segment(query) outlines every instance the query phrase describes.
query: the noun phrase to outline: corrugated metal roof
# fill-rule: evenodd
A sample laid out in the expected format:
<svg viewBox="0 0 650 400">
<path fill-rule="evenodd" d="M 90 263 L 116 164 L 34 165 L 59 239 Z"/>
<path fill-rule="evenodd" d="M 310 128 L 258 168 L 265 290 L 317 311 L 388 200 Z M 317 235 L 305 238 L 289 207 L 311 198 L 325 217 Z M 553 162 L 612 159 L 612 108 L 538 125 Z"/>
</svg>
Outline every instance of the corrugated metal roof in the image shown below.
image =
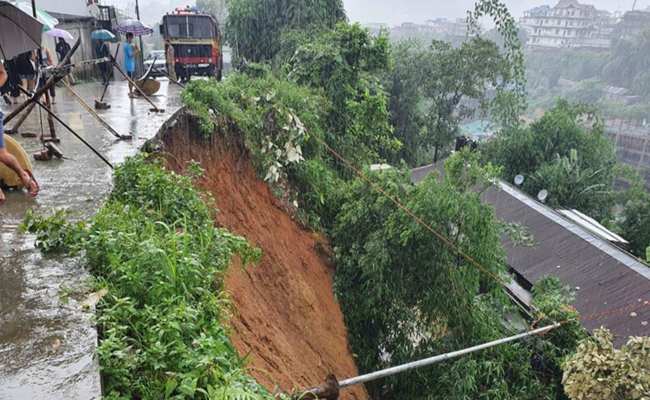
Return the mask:
<svg viewBox="0 0 650 400">
<path fill-rule="evenodd" d="M 577 210 L 556 210 L 562 215 L 597 235 L 613 243 L 628 244 L 630 243 L 620 236 L 613 232 L 612 232 L 592 218 L 584 214 Z"/>
<path fill-rule="evenodd" d="M 617 346 L 623 344 L 629 336 L 650 336 L 650 267 L 628 253 L 508 184 L 502 182 L 483 193 L 482 200 L 494 207 L 497 218 L 505 222 L 522 224 L 534 237 L 535 244 L 531 247 L 516 246 L 506 237 L 502 238 L 507 255 L 507 263 L 532 285 L 547 276 L 555 276 L 575 290 L 576 298 L 574 305 L 581 315 L 583 324 L 589 331 L 605 326 L 615 334 Z M 419 182 L 430 173 L 439 170 L 435 165 L 412 170 L 413 182 Z"/>
</svg>

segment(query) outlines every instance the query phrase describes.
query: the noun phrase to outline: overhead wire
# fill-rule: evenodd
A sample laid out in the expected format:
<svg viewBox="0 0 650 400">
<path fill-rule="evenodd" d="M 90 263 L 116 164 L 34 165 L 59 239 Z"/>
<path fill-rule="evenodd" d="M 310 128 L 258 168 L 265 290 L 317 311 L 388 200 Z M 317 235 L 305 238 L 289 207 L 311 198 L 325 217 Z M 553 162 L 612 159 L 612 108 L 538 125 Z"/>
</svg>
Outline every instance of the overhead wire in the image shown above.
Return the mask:
<svg viewBox="0 0 650 400">
<path fill-rule="evenodd" d="M 532 317 L 529 310 L 525 306 L 514 300 L 510 294 L 506 282 L 499 276 L 485 267 L 473 257 L 468 254 L 444 235 L 440 233 L 411 210 L 400 201 L 388 193 L 348 160 L 330 146 L 322 139 L 314 135 L 313 138 L 335 157 L 365 182 L 374 190 L 388 199 L 403 211 L 417 223 L 431 233 L 437 238 L 446 246 L 459 256 L 465 259 L 465 260 L 501 285 L 513 302 L 528 315 Z"/>
</svg>

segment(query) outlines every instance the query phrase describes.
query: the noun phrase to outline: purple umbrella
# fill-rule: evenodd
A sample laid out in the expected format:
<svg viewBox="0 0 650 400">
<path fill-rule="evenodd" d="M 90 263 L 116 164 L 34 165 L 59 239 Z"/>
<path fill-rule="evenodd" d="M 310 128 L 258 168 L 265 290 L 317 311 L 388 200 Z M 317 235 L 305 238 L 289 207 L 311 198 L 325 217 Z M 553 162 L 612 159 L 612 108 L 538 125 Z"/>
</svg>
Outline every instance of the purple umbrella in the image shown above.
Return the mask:
<svg viewBox="0 0 650 400">
<path fill-rule="evenodd" d="M 58 38 L 62 38 L 67 40 L 74 41 L 74 36 L 73 38 L 72 34 L 65 30 L 57 28 L 53 28 L 44 33 L 51 37 Z"/>
<path fill-rule="evenodd" d="M 140 20 L 128 19 L 121 22 L 117 27 L 117 31 L 121 33 L 131 33 L 136 36 L 148 35 L 153 33 L 153 29 L 143 24 Z"/>
</svg>

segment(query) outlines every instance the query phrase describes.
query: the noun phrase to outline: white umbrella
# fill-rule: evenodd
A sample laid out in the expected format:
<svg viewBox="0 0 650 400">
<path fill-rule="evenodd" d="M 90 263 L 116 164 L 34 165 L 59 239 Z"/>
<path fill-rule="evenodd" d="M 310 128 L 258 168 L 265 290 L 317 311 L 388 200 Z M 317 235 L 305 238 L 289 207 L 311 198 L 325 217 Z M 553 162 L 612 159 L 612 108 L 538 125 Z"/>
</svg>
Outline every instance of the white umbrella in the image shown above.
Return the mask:
<svg viewBox="0 0 650 400">
<path fill-rule="evenodd" d="M 43 24 L 7 1 L 0 1 L 0 56 L 6 60 L 11 59 L 22 53 L 36 49 L 40 47 L 43 28 Z"/>
<path fill-rule="evenodd" d="M 117 31 L 121 33 L 131 33 L 136 36 L 148 35 L 153 33 L 153 29 L 146 25 L 141 22 L 142 21 L 132 19 L 128 19 L 119 23 L 117 27 Z"/>
<path fill-rule="evenodd" d="M 56 38 L 61 38 L 66 39 L 71 41 L 75 41 L 73 35 L 69 32 L 65 30 L 59 28 L 55 28 L 45 32 L 45 34 L 51 37 Z"/>
</svg>

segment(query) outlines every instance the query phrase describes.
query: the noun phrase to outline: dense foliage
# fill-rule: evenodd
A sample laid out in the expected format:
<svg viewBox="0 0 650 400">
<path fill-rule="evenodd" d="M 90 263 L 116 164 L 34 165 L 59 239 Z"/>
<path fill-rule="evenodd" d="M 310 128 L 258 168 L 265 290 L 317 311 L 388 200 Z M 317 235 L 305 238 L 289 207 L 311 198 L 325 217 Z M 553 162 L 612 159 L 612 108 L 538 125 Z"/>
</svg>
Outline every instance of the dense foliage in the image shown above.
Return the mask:
<svg viewBox="0 0 650 400">
<path fill-rule="evenodd" d="M 139 398 L 144 399 L 180 398 L 241 399 L 271 399 L 270 395 L 245 373 L 243 364 L 230 342 L 226 325 L 229 311 L 221 280 L 232 256 L 239 255 L 246 264 L 259 258 L 259 251 L 250 247 L 245 240 L 215 227 L 208 208 L 193 188 L 191 179 L 166 172 L 156 164 L 145 163 L 142 156 L 128 161 L 115 171 L 115 188 L 105 206 L 87 223 L 67 224 L 61 212 L 49 218 L 30 216 L 25 223 L 25 229 L 37 234 L 37 245 L 44 250 L 83 254 L 85 263 L 98 282 L 98 286 L 106 288 L 108 293 L 97 305 L 98 349 L 104 394 L 107 399 Z"/>
<path fill-rule="evenodd" d="M 495 164 L 504 167 L 503 178 L 511 183 L 518 174 L 525 176 L 524 190 L 536 197 L 540 190 L 545 189 L 549 192 L 548 204 L 555 208 L 562 207 L 574 208 L 601 220 L 608 218 L 615 199 L 614 192 L 616 156 L 614 146 L 604 134 L 602 126 L 586 108 L 561 101 L 540 119 L 529 126 L 504 131 L 486 145 L 483 150 L 487 158 Z"/>
<path fill-rule="evenodd" d="M 487 183 L 494 171 L 480 169 L 474 154 L 461 153 L 448 161 L 446 178 L 431 176 L 417 186 L 411 186 L 407 175 L 389 171 L 371 175 L 374 185 L 393 198 L 398 198 L 422 223 L 362 180 L 354 181 L 346 191 L 344 204 L 339 214 L 332 234 L 337 258 L 336 290 L 340 298 L 354 351 L 358 354 L 358 366 L 363 371 L 371 371 L 507 336 L 508 330 L 500 321 L 508 306 L 497 281 L 506 279 L 504 254 L 500 244 L 500 232 L 492 210 L 480 202 L 479 193 L 470 189 Z M 553 398 L 553 393 L 561 393 L 558 362 L 571 347 L 577 327 L 565 327 L 554 337 L 535 345 L 516 344 L 464 358 L 449 365 L 438 365 L 368 385 L 372 395 L 383 399 L 528 399 Z M 559 305 L 555 300 L 562 296 L 550 288 L 536 297 L 548 317 L 543 323 L 559 317 Z M 547 374 L 556 378 L 556 385 L 545 385 Z M 485 269 L 480 269 L 455 249 L 469 256 Z M 540 362 L 536 365 L 531 362 L 534 353 L 539 353 Z M 430 227 L 452 243 L 453 247 L 432 232 Z"/>
<path fill-rule="evenodd" d="M 228 17 L 226 25 L 226 39 L 234 50 L 237 58 L 255 62 L 270 60 L 280 51 L 281 36 L 286 31 L 310 27 L 314 29 L 325 28 L 333 28 L 337 23 L 346 19 L 342 0 L 228 0 Z"/>
<path fill-rule="evenodd" d="M 227 0 L 197 0 L 196 5 L 198 9 L 211 15 L 215 17 L 221 26 L 226 20 L 227 14 Z"/>
<path fill-rule="evenodd" d="M 637 37 L 626 39 L 620 39 L 613 44 L 612 49 L 606 64 L 603 68 L 602 74 L 605 80 L 616 86 L 619 86 L 631 89 L 634 93 L 650 99 L 650 73 L 647 66 L 650 65 L 650 31 L 646 31 Z"/>
<path fill-rule="evenodd" d="M 496 99 L 490 98 L 488 89 L 512 84 L 511 67 L 494 42 L 476 37 L 462 43 L 459 47 L 453 47 L 448 43 L 434 40 L 428 47 L 416 42 L 405 42 L 394 45 L 392 55 L 395 64 L 389 76 L 391 122 L 395 127 L 395 135 L 404 145 L 399 155 L 412 167 L 440 159 L 458 134 L 461 121 L 477 117 L 479 112 L 487 114 Z"/>
<path fill-rule="evenodd" d="M 400 144 L 393 137 L 388 114 L 388 98 L 376 75 L 388 67 L 388 42 L 385 36 L 373 37 L 357 24 L 338 24 L 335 29 L 323 33 L 307 43 L 298 46 L 287 66 L 289 79 L 321 91 L 331 104 L 325 124 L 327 132 L 326 137 L 327 143 L 344 157 L 358 165 L 366 165 L 380 161 L 382 157 L 390 157 Z"/>
<path fill-rule="evenodd" d="M 584 339 L 580 344 L 575 354 L 568 358 L 564 366 L 565 370 L 563 379 L 566 392 L 571 400 L 646 400 L 650 398 L 650 338 L 633 337 L 629 339 L 628 343 L 620 349 L 616 349 L 613 344 L 613 335 L 604 328 L 594 332 L 593 338 Z"/>
<path fill-rule="evenodd" d="M 635 254 L 642 258 L 646 255 L 646 249 L 650 249 L 650 194 L 642 190 L 636 189 L 639 193 L 635 196 L 631 196 L 630 201 L 626 203 L 622 213 L 623 217 L 621 223 L 621 231 L 630 243 L 630 250 Z M 650 257 L 647 257 L 649 263 Z"/>
<path fill-rule="evenodd" d="M 182 94 L 184 102 L 199 118 L 203 134 L 208 135 L 219 129 L 242 138 L 246 147 L 250 151 L 260 176 L 283 191 L 299 204 L 301 217 L 312 226 L 322 228 L 330 225 L 339 203 L 337 189 L 343 185 L 341 179 L 331 166 L 334 162 L 329 154 L 324 151 L 321 141 L 325 140 L 324 127 L 326 123 L 327 111 L 330 107 L 327 100 L 310 89 L 278 77 L 263 67 L 255 67 L 253 72 L 231 74 L 221 82 L 192 82 Z M 292 188 L 285 187 L 288 180 Z"/>
</svg>

